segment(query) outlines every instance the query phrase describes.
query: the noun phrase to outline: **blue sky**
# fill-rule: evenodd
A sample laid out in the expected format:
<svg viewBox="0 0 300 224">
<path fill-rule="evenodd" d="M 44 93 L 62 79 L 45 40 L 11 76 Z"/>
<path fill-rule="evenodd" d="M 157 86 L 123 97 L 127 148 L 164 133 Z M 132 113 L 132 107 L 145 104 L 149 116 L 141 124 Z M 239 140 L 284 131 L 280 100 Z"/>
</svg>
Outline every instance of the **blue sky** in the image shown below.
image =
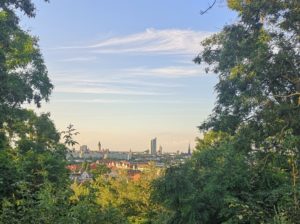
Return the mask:
<svg viewBox="0 0 300 224">
<path fill-rule="evenodd" d="M 236 19 L 236 15 L 227 9 L 225 2 L 219 3 L 206 14 L 201 16 L 199 12 L 208 7 L 210 0 L 197 1 L 143 0 L 112 0 L 108 1 L 100 0 L 52 0 L 49 4 L 36 0 L 37 10 L 37 17 L 33 19 L 22 18 L 22 26 L 40 39 L 39 43 L 49 71 L 49 75 L 55 87 L 49 103 L 44 103 L 38 112 L 49 111 L 58 129 L 63 131 L 69 123 L 73 123 L 80 133 L 77 139 L 81 144 L 87 144 L 90 148 L 95 149 L 99 139 L 103 146 L 112 150 L 126 150 L 141 151 L 150 148 L 150 138 L 158 137 L 158 145 L 162 145 L 164 151 L 186 151 L 189 143 L 194 147 L 194 138 L 201 135 L 196 127 L 208 116 L 213 107 L 215 99 L 213 88 L 217 80 L 214 74 L 205 74 L 203 66 L 195 65 L 191 60 L 201 51 L 200 42 L 213 33 L 220 31 L 225 24 L 233 23 Z"/>
</svg>

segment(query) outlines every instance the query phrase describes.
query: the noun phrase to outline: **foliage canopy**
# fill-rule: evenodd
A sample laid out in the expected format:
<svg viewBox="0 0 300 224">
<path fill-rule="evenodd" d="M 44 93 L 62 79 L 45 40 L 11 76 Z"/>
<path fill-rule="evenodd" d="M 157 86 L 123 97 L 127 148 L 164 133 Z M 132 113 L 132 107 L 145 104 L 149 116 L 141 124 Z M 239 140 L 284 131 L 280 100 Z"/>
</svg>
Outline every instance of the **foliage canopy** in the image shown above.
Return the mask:
<svg viewBox="0 0 300 224">
<path fill-rule="evenodd" d="M 158 181 L 158 199 L 169 208 L 175 211 L 175 215 L 170 219 L 170 223 L 296 223 L 300 220 L 299 213 L 300 185 L 299 181 L 300 109 L 300 52 L 299 48 L 300 26 L 300 2 L 291 0 L 284 1 L 278 0 L 269 1 L 263 0 L 228 0 L 228 6 L 239 14 L 239 21 L 234 24 L 225 26 L 222 31 L 203 41 L 204 50 L 193 60 L 199 64 L 203 63 L 207 65 L 206 71 L 216 73 L 220 79 L 215 88 L 217 95 L 217 102 L 212 114 L 199 128 L 204 134 L 204 139 L 198 139 L 197 150 L 189 162 L 176 168 L 168 169 L 165 177 Z M 184 189 L 178 192 L 174 189 Z"/>
</svg>

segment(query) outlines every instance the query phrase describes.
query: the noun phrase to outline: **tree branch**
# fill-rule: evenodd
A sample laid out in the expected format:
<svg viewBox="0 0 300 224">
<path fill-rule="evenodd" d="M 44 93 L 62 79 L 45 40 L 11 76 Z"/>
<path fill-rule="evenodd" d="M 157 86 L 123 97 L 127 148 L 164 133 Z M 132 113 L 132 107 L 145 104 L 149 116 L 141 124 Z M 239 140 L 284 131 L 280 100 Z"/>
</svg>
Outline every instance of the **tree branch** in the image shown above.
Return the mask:
<svg viewBox="0 0 300 224">
<path fill-rule="evenodd" d="M 200 11 L 200 15 L 203 15 L 212 8 L 215 4 L 217 0 L 213 0 L 215 1 L 210 5 L 209 6 L 206 10 L 203 11 L 203 10 Z"/>
</svg>

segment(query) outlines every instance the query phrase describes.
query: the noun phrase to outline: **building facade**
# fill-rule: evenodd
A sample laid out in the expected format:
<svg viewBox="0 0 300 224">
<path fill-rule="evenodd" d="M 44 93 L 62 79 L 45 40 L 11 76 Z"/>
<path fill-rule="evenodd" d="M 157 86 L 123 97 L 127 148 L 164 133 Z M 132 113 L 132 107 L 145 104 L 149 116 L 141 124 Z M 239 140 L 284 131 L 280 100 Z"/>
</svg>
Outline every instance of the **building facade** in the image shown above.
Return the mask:
<svg viewBox="0 0 300 224">
<path fill-rule="evenodd" d="M 155 138 L 151 140 L 151 155 L 156 155 L 157 151 L 157 138 Z"/>
</svg>

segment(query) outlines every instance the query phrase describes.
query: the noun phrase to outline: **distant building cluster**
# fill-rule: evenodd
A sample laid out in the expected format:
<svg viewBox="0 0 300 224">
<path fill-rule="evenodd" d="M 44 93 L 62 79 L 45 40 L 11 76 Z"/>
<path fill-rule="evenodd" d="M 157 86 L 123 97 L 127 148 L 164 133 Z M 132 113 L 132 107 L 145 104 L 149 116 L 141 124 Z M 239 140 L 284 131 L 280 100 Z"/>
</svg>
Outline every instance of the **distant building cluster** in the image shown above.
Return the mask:
<svg viewBox="0 0 300 224">
<path fill-rule="evenodd" d="M 121 172 L 126 173 L 128 177 L 134 180 L 138 180 L 141 172 L 147 171 L 151 165 L 155 164 L 156 167 L 161 168 L 177 164 L 184 163 L 186 159 L 191 158 L 191 149 L 190 145 L 188 146 L 187 153 L 181 153 L 178 151 L 175 153 L 163 153 L 163 149 L 161 145 L 157 148 L 157 137 L 150 140 L 150 149 L 142 152 L 132 152 L 130 149 L 128 152 L 120 151 L 111 151 L 102 147 L 100 140 L 98 143 L 98 150 L 94 151 L 89 149 L 88 145 L 81 145 L 79 150 L 71 149 L 67 155 L 67 158 L 71 164 L 67 167 L 71 172 L 70 178 L 74 181 L 83 182 L 93 179 L 93 170 L 97 170 L 97 166 L 102 165 L 106 166 L 110 171 L 107 175 L 111 177 L 117 177 Z M 82 164 L 88 164 L 87 166 L 83 166 Z"/>
<path fill-rule="evenodd" d="M 70 161 L 80 162 L 85 161 L 108 160 L 123 160 L 128 161 L 132 160 L 141 161 L 141 160 L 148 161 L 154 161 L 161 162 L 159 161 L 164 160 L 175 154 L 171 153 L 163 153 L 163 148 L 160 144 L 157 151 L 157 139 L 156 137 L 150 140 L 150 150 L 146 150 L 142 152 L 132 152 L 131 150 L 127 151 L 113 151 L 107 148 L 103 148 L 100 140 L 98 143 L 98 148 L 96 151 L 92 150 L 86 145 L 81 145 L 78 151 L 74 149 L 69 151 L 66 158 Z M 176 153 L 177 157 L 179 155 L 186 157 L 191 156 L 191 148 L 189 144 L 187 153 L 180 153 L 178 150 Z"/>
<path fill-rule="evenodd" d="M 130 152 L 118 151 L 111 151 L 108 149 L 103 149 L 100 142 L 98 144 L 98 150 L 96 151 L 90 150 L 87 145 L 81 145 L 79 151 L 78 151 L 74 149 L 69 151 L 67 158 L 69 160 L 75 159 L 80 160 L 93 160 L 106 159 L 125 160 L 130 160 L 132 156 L 132 153 Z"/>
</svg>

